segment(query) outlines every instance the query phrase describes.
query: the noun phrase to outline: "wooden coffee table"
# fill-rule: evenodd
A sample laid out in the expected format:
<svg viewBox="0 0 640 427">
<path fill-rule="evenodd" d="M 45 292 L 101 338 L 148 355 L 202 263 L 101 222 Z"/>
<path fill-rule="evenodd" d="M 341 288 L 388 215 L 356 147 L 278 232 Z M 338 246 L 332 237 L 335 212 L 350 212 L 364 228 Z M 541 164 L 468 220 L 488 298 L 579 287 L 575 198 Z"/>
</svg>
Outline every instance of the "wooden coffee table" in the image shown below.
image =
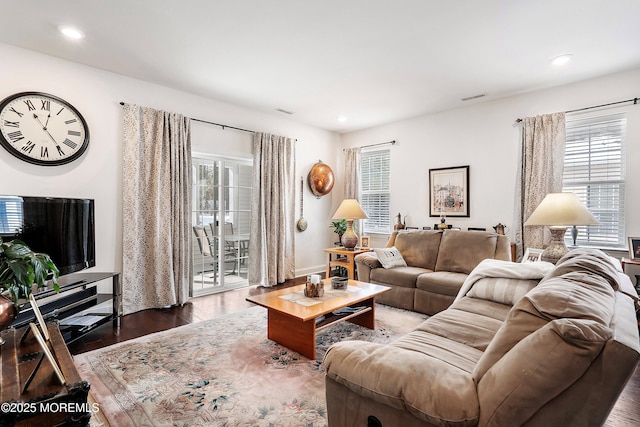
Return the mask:
<svg viewBox="0 0 640 427">
<path fill-rule="evenodd" d="M 375 297 L 383 292 L 390 291 L 389 287 L 351 280 L 348 281 L 348 289 L 344 291 L 332 290 L 329 279 L 324 279 L 325 296 L 321 298 L 307 298 L 302 295 L 305 284 L 249 297 L 245 299 L 268 309 L 268 338 L 301 354 L 311 360 L 315 359 L 316 332 L 343 321 L 348 321 L 375 330 Z M 359 308 L 349 313 L 348 308 Z M 345 312 L 335 314 L 340 309 Z"/>
</svg>

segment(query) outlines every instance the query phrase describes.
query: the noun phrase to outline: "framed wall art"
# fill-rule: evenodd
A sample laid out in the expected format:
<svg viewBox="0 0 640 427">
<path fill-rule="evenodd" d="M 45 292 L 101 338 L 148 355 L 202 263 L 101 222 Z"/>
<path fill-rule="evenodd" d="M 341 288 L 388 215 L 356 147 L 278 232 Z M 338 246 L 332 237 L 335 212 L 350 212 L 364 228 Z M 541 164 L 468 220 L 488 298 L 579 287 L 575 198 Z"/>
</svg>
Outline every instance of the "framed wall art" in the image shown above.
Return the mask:
<svg viewBox="0 0 640 427">
<path fill-rule="evenodd" d="M 469 166 L 460 166 L 456 167 L 433 169 L 429 169 L 429 215 L 433 217 L 443 216 L 452 217 L 470 217 L 469 204 Z"/>
<path fill-rule="evenodd" d="M 632 259 L 640 259 L 640 237 L 628 237 L 629 253 L 629 257 Z"/>
<path fill-rule="evenodd" d="M 532 248 L 527 248 L 523 257 L 521 261 L 521 263 L 529 263 L 541 261 L 541 258 L 543 251 L 542 249 Z"/>
</svg>

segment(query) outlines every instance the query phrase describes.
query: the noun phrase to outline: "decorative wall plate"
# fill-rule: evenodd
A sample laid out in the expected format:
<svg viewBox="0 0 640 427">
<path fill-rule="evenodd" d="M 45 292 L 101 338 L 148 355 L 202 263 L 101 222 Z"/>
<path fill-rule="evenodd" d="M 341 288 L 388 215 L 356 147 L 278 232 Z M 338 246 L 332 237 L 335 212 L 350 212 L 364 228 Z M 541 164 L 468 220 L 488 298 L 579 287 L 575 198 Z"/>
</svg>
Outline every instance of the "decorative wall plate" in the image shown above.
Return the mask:
<svg viewBox="0 0 640 427">
<path fill-rule="evenodd" d="M 308 183 L 311 190 L 314 195 L 319 198 L 327 194 L 332 190 L 334 183 L 334 175 L 332 169 L 321 161 L 319 161 L 310 169 L 308 176 Z"/>
</svg>

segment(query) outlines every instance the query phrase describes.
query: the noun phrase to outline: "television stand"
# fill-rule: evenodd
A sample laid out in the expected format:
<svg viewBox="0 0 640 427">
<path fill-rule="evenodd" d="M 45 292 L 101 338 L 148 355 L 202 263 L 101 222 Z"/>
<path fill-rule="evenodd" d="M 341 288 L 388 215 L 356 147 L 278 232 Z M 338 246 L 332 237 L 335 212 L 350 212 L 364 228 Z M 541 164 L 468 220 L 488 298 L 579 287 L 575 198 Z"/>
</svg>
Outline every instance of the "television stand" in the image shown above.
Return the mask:
<svg viewBox="0 0 640 427">
<path fill-rule="evenodd" d="M 80 272 L 58 277 L 59 292 L 54 291 L 51 282 L 44 288 L 33 293 L 41 313 L 45 321 L 57 320 L 61 334 L 66 344 L 71 343 L 102 324 L 113 321 L 113 325 L 117 330 L 120 326 L 121 306 L 121 294 L 120 273 L 110 272 Z M 35 321 L 35 315 L 30 304 L 26 304 L 21 310 L 11 326 L 17 329 Z M 108 278 L 112 279 L 112 294 L 98 294 L 97 283 Z"/>
</svg>

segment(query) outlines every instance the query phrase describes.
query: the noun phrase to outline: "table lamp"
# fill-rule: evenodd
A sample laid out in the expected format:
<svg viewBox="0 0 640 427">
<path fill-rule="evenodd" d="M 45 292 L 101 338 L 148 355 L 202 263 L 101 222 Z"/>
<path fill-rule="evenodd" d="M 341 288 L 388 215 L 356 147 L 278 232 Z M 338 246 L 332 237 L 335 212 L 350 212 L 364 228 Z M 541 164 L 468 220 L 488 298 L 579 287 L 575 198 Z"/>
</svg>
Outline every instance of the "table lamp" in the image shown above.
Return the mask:
<svg viewBox="0 0 640 427">
<path fill-rule="evenodd" d="M 567 227 L 572 226 L 579 226 L 596 225 L 600 223 L 597 220 L 573 193 L 548 193 L 543 200 L 529 217 L 524 224 L 526 226 L 538 226 L 542 225 L 549 226 L 552 237 L 551 243 L 546 247 L 541 256 L 542 260 L 555 263 L 569 251 L 564 242 L 564 237 Z"/>
<path fill-rule="evenodd" d="M 356 219 L 367 219 L 368 217 L 359 204 L 356 199 L 344 199 L 334 214 L 332 219 L 345 219 L 347 223 L 347 228 L 342 236 L 341 241 L 342 245 L 348 250 L 354 250 L 358 242 L 358 237 L 353 230 L 353 221 Z"/>
</svg>

